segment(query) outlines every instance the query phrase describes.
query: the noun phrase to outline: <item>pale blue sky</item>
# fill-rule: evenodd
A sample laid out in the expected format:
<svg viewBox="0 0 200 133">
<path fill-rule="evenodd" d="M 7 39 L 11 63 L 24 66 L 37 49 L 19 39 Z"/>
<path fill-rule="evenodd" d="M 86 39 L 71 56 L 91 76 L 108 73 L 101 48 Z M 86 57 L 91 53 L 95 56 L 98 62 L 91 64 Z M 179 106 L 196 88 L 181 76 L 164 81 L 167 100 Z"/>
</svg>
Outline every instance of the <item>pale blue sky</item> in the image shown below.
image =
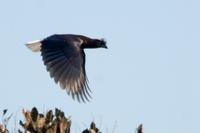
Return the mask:
<svg viewBox="0 0 200 133">
<path fill-rule="evenodd" d="M 87 127 L 92 120 L 96 121 L 97 125 L 101 125 L 101 129 L 105 132 L 107 127 L 109 132 L 111 132 L 116 120 L 117 126 L 115 133 L 125 132 L 129 133 L 133 133 L 138 124 L 143 123 L 145 128 L 145 133 L 177 133 L 200 132 L 199 124 L 200 122 L 200 57 L 200 2 L 197 0 L 145 0 L 138 1 L 134 0 L 101 0 L 97 1 L 91 0 L 48 0 L 1 0 L 0 5 L 0 20 L 1 50 L 0 54 L 1 66 L 1 86 L 0 109 L 8 108 L 11 112 L 15 112 L 25 108 L 37 107 L 42 111 L 56 107 L 61 108 L 68 115 L 72 116 L 73 123 L 72 132 L 78 133 Z M 89 85 L 93 92 L 93 98 L 90 103 L 84 104 L 80 104 L 74 101 L 62 90 L 54 82 L 46 71 L 45 67 L 39 54 L 32 53 L 24 45 L 26 42 L 43 38 L 54 33 L 68 33 L 81 34 L 96 38 L 106 38 L 109 49 L 86 50 L 86 70 L 90 82 Z"/>
</svg>

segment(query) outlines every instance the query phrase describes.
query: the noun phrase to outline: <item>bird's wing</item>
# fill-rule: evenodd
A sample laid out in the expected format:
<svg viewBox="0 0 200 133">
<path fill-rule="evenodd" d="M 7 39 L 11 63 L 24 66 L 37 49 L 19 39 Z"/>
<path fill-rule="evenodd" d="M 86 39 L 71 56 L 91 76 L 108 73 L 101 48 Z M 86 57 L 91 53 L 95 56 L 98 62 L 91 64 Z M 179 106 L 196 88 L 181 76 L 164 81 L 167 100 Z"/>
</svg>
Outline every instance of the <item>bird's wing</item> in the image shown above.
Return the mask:
<svg viewBox="0 0 200 133">
<path fill-rule="evenodd" d="M 59 41 L 54 41 L 50 40 L 52 41 L 44 41 L 42 45 L 41 52 L 41 54 L 43 58 L 44 64 L 46 65 L 47 71 L 51 72 L 50 73 L 50 76 L 54 78 L 55 82 L 60 84 L 61 88 L 65 89 L 68 93 L 68 94 L 72 95 L 73 99 L 76 97 L 79 102 L 81 98 L 85 103 L 85 98 L 88 102 L 89 101 L 88 96 L 91 97 L 89 92 L 91 92 L 87 83 L 87 78 L 85 70 L 85 54 L 83 50 L 78 46 L 73 44 L 76 42 L 72 42 L 67 44 L 63 42 Z"/>
</svg>

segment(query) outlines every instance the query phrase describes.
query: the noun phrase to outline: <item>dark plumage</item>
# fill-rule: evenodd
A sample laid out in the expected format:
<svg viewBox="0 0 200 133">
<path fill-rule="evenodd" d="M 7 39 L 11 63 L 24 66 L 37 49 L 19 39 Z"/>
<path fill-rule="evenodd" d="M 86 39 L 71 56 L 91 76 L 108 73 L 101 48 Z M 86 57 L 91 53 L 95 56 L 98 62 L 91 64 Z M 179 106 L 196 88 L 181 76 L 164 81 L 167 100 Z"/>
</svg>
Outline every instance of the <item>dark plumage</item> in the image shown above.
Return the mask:
<svg viewBox="0 0 200 133">
<path fill-rule="evenodd" d="M 40 52 L 47 69 L 50 73 L 50 76 L 54 78 L 55 82 L 60 84 L 61 88 L 66 90 L 68 94 L 72 96 L 74 100 L 75 96 L 79 102 L 81 98 L 85 103 L 85 100 L 89 101 L 90 94 L 90 90 L 87 82 L 87 78 L 85 68 L 85 56 L 84 49 L 87 48 L 107 48 L 106 43 L 103 39 L 99 40 L 100 39 L 92 39 L 88 37 L 80 35 L 66 34 L 55 34 L 44 39 L 28 43 L 26 46 L 35 52 Z"/>
</svg>

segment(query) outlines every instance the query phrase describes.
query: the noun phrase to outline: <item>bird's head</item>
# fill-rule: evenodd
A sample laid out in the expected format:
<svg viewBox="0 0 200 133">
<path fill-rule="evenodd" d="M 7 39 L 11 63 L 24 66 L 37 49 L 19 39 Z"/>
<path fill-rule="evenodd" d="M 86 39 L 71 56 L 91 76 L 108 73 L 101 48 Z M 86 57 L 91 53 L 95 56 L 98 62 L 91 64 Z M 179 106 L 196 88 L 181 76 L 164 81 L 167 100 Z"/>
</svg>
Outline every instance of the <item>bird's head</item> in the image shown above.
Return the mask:
<svg viewBox="0 0 200 133">
<path fill-rule="evenodd" d="M 106 40 L 105 39 L 101 39 L 100 42 L 101 47 L 104 48 L 108 49 L 107 45 L 106 44 Z"/>
<path fill-rule="evenodd" d="M 87 39 L 89 38 L 85 39 L 85 40 L 82 46 L 84 48 L 107 48 L 105 49 L 109 48 L 107 47 L 105 39 Z"/>
<path fill-rule="evenodd" d="M 107 47 L 105 39 L 99 39 L 101 40 L 97 39 L 94 39 L 94 44 L 99 48 L 107 48 L 105 49 L 109 48 Z"/>
</svg>

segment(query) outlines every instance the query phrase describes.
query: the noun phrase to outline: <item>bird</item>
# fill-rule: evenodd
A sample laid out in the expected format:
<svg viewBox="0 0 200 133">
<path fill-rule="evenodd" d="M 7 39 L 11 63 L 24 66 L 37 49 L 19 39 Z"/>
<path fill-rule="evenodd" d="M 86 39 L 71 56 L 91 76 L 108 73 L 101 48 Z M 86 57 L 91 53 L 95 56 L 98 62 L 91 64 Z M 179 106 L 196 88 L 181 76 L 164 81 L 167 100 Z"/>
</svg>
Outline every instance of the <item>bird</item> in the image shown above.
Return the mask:
<svg viewBox="0 0 200 133">
<path fill-rule="evenodd" d="M 46 67 L 46 70 L 50 73 L 50 77 L 54 79 L 55 83 L 59 84 L 62 89 L 66 90 L 67 94 L 72 96 L 71 97 L 75 100 L 76 98 L 79 102 L 81 101 L 85 102 L 90 100 L 92 98 L 91 93 L 92 92 L 88 84 L 88 79 L 86 73 L 85 67 L 86 57 L 84 50 L 84 49 L 105 48 L 109 48 L 107 47 L 105 39 L 99 39 L 88 37 L 83 35 L 69 34 L 53 34 L 43 39 L 29 42 L 25 44 L 31 51 L 36 52 L 40 52 L 42 57 L 43 62 Z"/>
</svg>

